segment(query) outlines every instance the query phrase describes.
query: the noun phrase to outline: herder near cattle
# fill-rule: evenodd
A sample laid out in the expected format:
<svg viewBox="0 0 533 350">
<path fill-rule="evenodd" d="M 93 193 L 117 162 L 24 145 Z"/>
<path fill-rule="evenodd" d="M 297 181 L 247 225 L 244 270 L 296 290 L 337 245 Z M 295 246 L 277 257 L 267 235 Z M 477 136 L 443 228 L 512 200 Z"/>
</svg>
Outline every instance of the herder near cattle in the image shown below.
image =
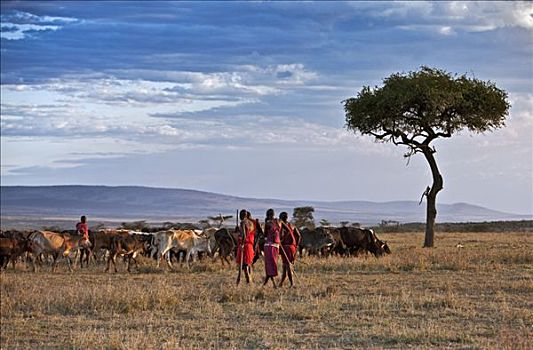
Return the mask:
<svg viewBox="0 0 533 350">
<path fill-rule="evenodd" d="M 265 226 L 265 230 L 264 259 L 266 276 L 264 281 L 263 286 L 267 284 L 270 279 L 272 282 L 275 289 L 277 287 L 274 278 L 278 275 L 277 262 L 279 253 L 280 239 L 281 224 L 275 217 L 274 209 L 268 209 L 266 213 Z"/>
<path fill-rule="evenodd" d="M 237 228 L 238 234 L 236 261 L 239 267 L 239 271 L 236 284 L 239 285 L 241 276 L 241 271 L 244 271 L 246 281 L 249 285 L 251 278 L 251 266 L 254 256 L 254 242 L 256 230 L 256 224 L 247 214 L 247 210 L 241 210 L 239 213 L 239 217 L 241 221 L 239 227 Z"/>
<path fill-rule="evenodd" d="M 89 231 L 87 222 L 85 214 L 80 218 L 80 222 L 77 223 L 76 226 L 77 233 L 83 236 L 83 238 L 81 242 L 80 243 L 81 246 L 89 246 L 91 245 L 89 239 Z"/>
<path fill-rule="evenodd" d="M 288 276 L 291 288 L 294 284 L 293 279 L 293 267 L 296 255 L 297 247 L 300 241 L 301 235 L 297 228 L 292 226 L 288 221 L 288 216 L 287 212 L 282 212 L 279 216 L 280 221 L 281 225 L 281 247 L 282 269 L 282 276 L 278 287 L 281 287 L 288 274 Z"/>
</svg>

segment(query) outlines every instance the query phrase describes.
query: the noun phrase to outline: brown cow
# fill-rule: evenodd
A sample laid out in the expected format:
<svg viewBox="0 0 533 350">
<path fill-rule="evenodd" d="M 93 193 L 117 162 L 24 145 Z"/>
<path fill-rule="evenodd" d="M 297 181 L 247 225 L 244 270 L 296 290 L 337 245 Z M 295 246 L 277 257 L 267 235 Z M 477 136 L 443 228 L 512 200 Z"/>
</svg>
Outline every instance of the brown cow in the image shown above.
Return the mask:
<svg viewBox="0 0 533 350">
<path fill-rule="evenodd" d="M 0 238 L 0 272 L 2 269 L 6 269 L 10 260 L 12 263 L 13 269 L 15 269 L 15 265 L 16 259 L 20 256 L 25 252 L 30 251 L 31 245 L 29 240 L 25 238 Z"/>
<path fill-rule="evenodd" d="M 91 241 L 92 245 L 92 249 L 91 254 L 96 262 L 97 258 L 96 254 L 101 250 L 111 251 L 113 239 L 118 236 L 125 237 L 129 236 L 129 230 L 115 229 L 103 229 L 95 232 L 89 237 Z M 89 257 L 87 257 L 86 261 L 88 264 Z"/>
<path fill-rule="evenodd" d="M 109 272 L 110 264 L 112 262 L 114 267 L 115 273 L 117 272 L 116 261 L 116 257 L 120 254 L 127 258 L 127 271 L 130 272 L 131 261 L 133 260 L 138 268 L 136 257 L 138 254 L 148 249 L 148 247 L 150 244 L 150 237 L 146 235 L 139 235 L 133 234 L 135 235 L 122 236 L 124 235 L 115 235 L 112 239 L 110 253 L 108 258 L 106 267 L 105 272 Z"/>
<path fill-rule="evenodd" d="M 80 249 L 83 245 L 85 241 L 83 241 L 83 236 L 77 236 L 47 231 L 36 231 L 29 236 L 31 243 L 31 251 L 34 256 L 37 257 L 41 254 L 51 254 L 53 257 L 53 262 L 52 271 L 54 271 L 57 264 L 57 260 L 60 255 L 67 260 L 69 269 L 72 272 L 72 262 L 69 256 L 71 252 Z M 36 272 L 36 265 L 32 258 L 33 271 Z M 41 265 L 40 260 L 39 263 Z"/>
</svg>

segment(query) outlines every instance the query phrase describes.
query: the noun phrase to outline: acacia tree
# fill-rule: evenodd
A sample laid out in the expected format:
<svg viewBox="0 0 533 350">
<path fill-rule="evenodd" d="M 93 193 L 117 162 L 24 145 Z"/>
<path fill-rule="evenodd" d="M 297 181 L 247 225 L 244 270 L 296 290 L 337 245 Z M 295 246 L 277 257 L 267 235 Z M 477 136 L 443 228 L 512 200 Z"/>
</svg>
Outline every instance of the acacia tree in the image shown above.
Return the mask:
<svg viewBox="0 0 533 350">
<path fill-rule="evenodd" d="M 297 228 L 306 227 L 313 230 L 315 226 L 313 214 L 314 210 L 313 206 L 305 206 L 303 207 L 297 207 L 293 209 L 293 222 Z"/>
<path fill-rule="evenodd" d="M 424 247 L 432 247 L 434 243 L 434 226 L 436 215 L 436 197 L 439 191 L 443 189 L 443 181 L 434 155 L 437 151 L 430 143 L 439 138 L 449 138 L 454 134 L 463 129 L 476 133 L 481 133 L 503 127 L 510 105 L 507 100 L 507 92 L 496 87 L 494 83 L 483 81 L 463 75 L 454 75 L 442 70 L 423 66 L 419 71 L 404 73 L 396 73 L 383 80 L 383 86 L 371 88 L 365 85 L 357 96 L 343 101 L 345 112 L 347 129 L 356 133 L 373 136 L 377 141 L 406 146 L 408 158 L 417 153 L 422 153 L 426 159 L 431 170 L 433 182 L 424 193 L 427 199 L 426 224 Z"/>
<path fill-rule="evenodd" d="M 321 219 L 320 221 L 320 225 L 323 227 L 327 227 L 331 226 L 331 223 L 326 219 Z"/>
<path fill-rule="evenodd" d="M 234 217 L 231 215 L 225 215 L 219 214 L 216 216 L 209 216 L 208 219 L 215 222 L 217 228 L 221 228 L 225 221 L 229 220 L 230 219 Z"/>
</svg>

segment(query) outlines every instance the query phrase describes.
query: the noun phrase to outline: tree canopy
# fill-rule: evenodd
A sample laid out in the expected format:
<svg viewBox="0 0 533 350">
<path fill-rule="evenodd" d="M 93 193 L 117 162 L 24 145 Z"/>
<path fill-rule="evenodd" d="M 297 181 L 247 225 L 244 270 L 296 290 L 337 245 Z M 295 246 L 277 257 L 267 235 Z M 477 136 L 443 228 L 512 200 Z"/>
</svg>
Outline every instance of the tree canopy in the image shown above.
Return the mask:
<svg viewBox="0 0 533 350">
<path fill-rule="evenodd" d="M 298 207 L 294 208 L 293 213 L 293 222 L 298 228 L 305 227 L 312 229 L 315 227 L 313 213 L 315 209 L 311 206 L 306 206 L 302 207 Z"/>
<path fill-rule="evenodd" d="M 492 130 L 503 126 L 510 106 L 507 100 L 507 93 L 497 87 L 491 82 L 486 82 L 464 75 L 456 76 L 442 70 L 422 66 L 420 71 L 406 73 L 396 73 L 384 79 L 382 87 L 374 87 L 364 86 L 355 98 L 350 98 L 344 101 L 347 128 L 352 131 L 373 136 L 380 141 L 406 145 L 413 154 L 420 151 L 435 139 L 441 137 L 448 138 L 461 129 L 466 129 L 478 133 Z"/>
</svg>

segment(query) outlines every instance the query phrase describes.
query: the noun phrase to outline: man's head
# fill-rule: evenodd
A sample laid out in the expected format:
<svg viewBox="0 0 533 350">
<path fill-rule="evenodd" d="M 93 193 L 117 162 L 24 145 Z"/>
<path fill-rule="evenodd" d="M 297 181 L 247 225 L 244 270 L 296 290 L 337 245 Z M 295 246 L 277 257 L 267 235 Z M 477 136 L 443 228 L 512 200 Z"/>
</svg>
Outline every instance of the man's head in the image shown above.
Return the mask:
<svg viewBox="0 0 533 350">
<path fill-rule="evenodd" d="M 266 218 L 267 220 L 270 219 L 274 218 L 275 214 L 274 210 L 271 208 L 266 211 Z"/>
<path fill-rule="evenodd" d="M 288 213 L 286 212 L 281 212 L 279 215 L 279 219 L 284 222 L 287 222 L 288 218 Z"/>
<path fill-rule="evenodd" d="M 243 209 L 239 212 L 239 216 L 240 220 L 244 220 L 247 216 L 247 211 Z"/>
<path fill-rule="evenodd" d="M 86 223 L 86 216 L 84 215 L 82 216 L 81 217 L 81 221 L 82 223 Z"/>
</svg>

